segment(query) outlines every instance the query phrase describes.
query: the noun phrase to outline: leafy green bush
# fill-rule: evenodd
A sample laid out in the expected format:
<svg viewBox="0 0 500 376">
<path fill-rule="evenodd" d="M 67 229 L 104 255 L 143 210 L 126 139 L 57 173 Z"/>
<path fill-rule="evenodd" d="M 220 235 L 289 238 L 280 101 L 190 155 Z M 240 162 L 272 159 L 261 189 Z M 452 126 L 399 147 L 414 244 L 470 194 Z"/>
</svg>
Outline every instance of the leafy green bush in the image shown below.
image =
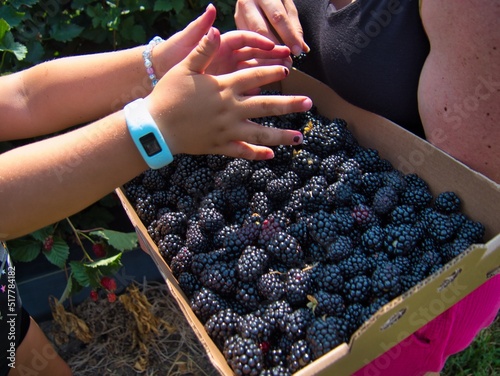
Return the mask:
<svg viewBox="0 0 500 376">
<path fill-rule="evenodd" d="M 78 0 L 74 1 L 64 0 L 31 0 L 0 1 L 0 73 L 13 72 L 56 57 L 115 50 L 147 43 L 155 34 L 165 38 L 180 30 L 202 13 L 209 1 L 192 0 L 188 1 L 176 0 L 118 0 L 112 1 Z M 234 21 L 233 17 L 235 0 L 222 0 L 213 2 L 217 9 L 217 19 L 215 25 L 223 32 L 234 28 Z"/>
</svg>

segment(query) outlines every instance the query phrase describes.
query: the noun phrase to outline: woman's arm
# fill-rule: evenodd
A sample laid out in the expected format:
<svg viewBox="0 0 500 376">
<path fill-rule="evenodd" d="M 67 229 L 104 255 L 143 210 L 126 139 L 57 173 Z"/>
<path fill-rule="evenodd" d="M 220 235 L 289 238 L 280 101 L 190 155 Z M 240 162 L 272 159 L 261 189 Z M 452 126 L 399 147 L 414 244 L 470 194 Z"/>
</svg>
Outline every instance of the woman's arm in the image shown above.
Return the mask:
<svg viewBox="0 0 500 376">
<path fill-rule="evenodd" d="M 421 11 L 423 24 L 430 40 L 431 49 L 421 75 L 418 94 L 419 102 L 419 110 L 428 140 L 435 145 L 477 171 L 500 183 L 500 33 L 498 26 L 500 15 L 500 3 L 476 0 L 458 1 L 427 0 L 423 2 Z"/>
</svg>

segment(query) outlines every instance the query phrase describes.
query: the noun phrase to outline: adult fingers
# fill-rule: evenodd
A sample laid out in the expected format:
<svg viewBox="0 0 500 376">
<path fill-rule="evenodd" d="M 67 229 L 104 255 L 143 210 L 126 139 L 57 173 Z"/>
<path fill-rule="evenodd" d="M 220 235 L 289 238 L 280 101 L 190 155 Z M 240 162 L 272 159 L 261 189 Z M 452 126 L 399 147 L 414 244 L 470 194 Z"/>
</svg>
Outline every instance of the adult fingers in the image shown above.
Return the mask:
<svg viewBox="0 0 500 376">
<path fill-rule="evenodd" d="M 266 37 L 277 43 L 281 43 L 278 37 L 274 33 L 268 22 L 264 13 L 256 3 L 254 0 L 238 0 L 236 4 L 235 13 L 234 17 L 237 28 L 241 30 L 248 30 L 253 31 Z"/>
</svg>

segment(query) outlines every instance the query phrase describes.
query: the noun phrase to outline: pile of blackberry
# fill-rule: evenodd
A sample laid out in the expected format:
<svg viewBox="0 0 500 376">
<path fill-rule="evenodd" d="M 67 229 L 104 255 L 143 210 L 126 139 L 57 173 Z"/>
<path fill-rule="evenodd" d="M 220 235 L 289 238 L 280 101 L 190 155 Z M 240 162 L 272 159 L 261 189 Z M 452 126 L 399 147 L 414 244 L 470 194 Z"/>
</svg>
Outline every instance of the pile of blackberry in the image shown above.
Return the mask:
<svg viewBox="0 0 500 376">
<path fill-rule="evenodd" d="M 268 161 L 252 161 L 212 155 L 195 156 L 178 155 L 170 165 L 158 170 L 148 170 L 125 185 L 125 192 L 179 283 L 197 316 L 236 374 L 241 375 L 290 375 L 350 338 L 357 329 L 381 307 L 433 273 L 473 244 L 483 242 L 484 226 L 462 214 L 460 197 L 449 190 L 433 196 L 427 183 L 415 174 L 402 174 L 376 151 L 359 145 L 343 119 L 325 119 L 314 108 L 307 112 L 253 120 L 265 126 L 300 130 L 305 137 L 302 146 L 274 146 L 275 158 Z"/>
</svg>

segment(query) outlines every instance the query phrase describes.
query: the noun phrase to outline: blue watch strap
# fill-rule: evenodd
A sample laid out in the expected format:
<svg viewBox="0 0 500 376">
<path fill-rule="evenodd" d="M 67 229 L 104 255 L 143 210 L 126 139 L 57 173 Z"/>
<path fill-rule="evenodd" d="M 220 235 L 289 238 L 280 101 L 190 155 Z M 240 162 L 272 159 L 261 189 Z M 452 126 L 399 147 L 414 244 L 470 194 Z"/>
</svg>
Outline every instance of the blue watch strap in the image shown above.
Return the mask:
<svg viewBox="0 0 500 376">
<path fill-rule="evenodd" d="M 140 98 L 124 106 L 125 118 L 129 132 L 137 148 L 150 168 L 154 169 L 158 169 L 165 166 L 173 161 L 173 157 L 169 148 L 155 122 L 148 110 L 144 99 Z"/>
</svg>

